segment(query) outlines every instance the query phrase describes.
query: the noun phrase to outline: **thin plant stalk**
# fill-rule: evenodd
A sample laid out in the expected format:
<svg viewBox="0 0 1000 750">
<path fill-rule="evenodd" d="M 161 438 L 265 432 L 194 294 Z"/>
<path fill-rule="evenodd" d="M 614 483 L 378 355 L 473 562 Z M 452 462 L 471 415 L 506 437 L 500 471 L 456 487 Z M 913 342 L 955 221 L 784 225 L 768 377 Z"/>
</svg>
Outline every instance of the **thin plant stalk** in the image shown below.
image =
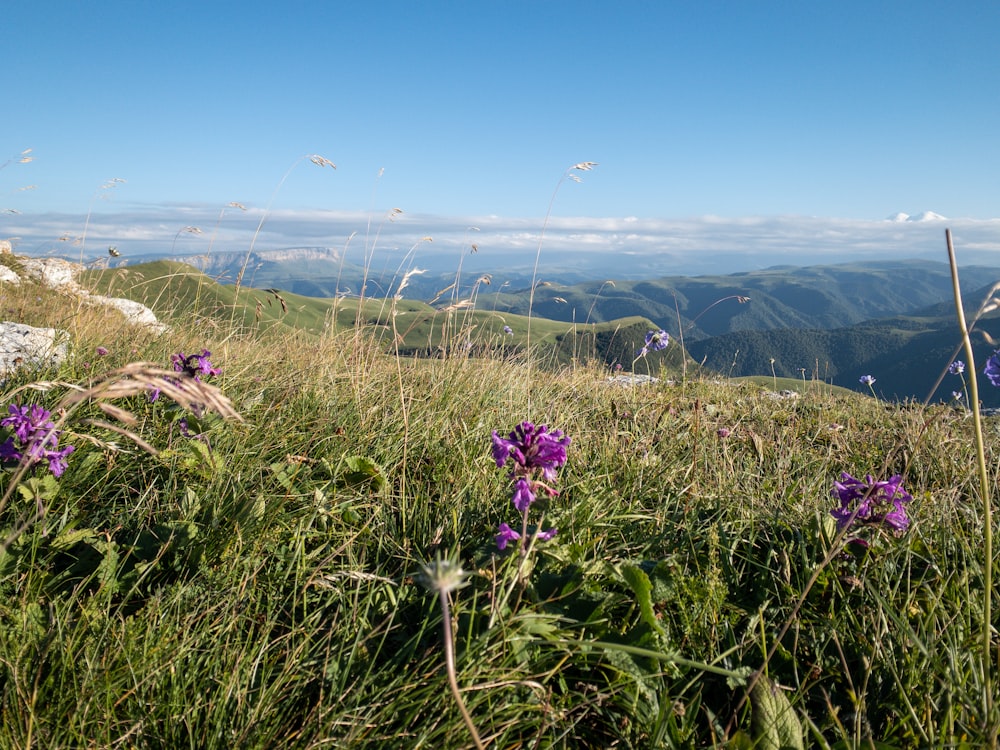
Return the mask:
<svg viewBox="0 0 1000 750">
<path fill-rule="evenodd" d="M 295 160 L 282 177 L 276 186 L 261 217 L 257 227 L 251 239 L 249 247 L 242 266 L 236 278 L 234 286 L 234 303 L 238 294 L 257 240 L 270 213 L 272 205 L 278 193 L 290 175 L 301 161 L 308 159 L 314 164 L 321 167 L 331 166 L 336 171 L 336 165 L 329 160 L 317 154 L 303 155 Z"/>
<path fill-rule="evenodd" d="M 533 301 L 537 283 L 537 275 L 544 236 L 549 222 L 556 197 L 563 182 L 567 179 L 579 182 L 580 178 L 572 174 L 573 170 L 584 171 L 590 171 L 596 166 L 596 162 L 580 162 L 567 169 L 557 184 L 552 194 L 539 237 L 534 264 L 528 302 L 526 348 L 530 353 L 531 343 L 531 324 L 533 309 Z"/>
<path fill-rule="evenodd" d="M 446 670 L 450 689 L 476 748 L 481 750 L 485 747 L 466 707 L 457 682 L 449 597 L 449 593 L 463 587 L 467 584 L 465 573 L 456 561 L 438 556 L 435 560 L 424 565 L 419 579 L 426 589 L 438 594 L 442 616 L 443 643 L 445 654 Z"/>
<path fill-rule="evenodd" d="M 448 592 L 445 588 L 440 588 L 439 593 L 439 599 L 441 604 L 443 621 L 442 626 L 443 632 L 446 669 L 450 688 L 464 722 L 470 733 L 477 749 L 481 750 L 485 748 L 476 727 L 466 707 L 457 682 L 451 621 Z"/>
<path fill-rule="evenodd" d="M 982 657 L 983 683 L 986 687 L 985 702 L 986 716 L 989 721 L 993 713 L 993 699 L 991 683 L 991 662 L 992 658 L 991 631 L 992 579 L 993 560 L 992 545 L 992 517 L 990 486 L 987 468 L 974 355 L 968 328 L 964 313 L 955 253 L 950 229 L 946 229 L 946 241 L 958 322 L 967 361 L 969 374 L 968 389 L 969 404 L 972 412 L 976 449 L 977 471 L 983 504 L 984 544 L 985 565 L 984 574 L 985 579 L 983 608 Z"/>
</svg>

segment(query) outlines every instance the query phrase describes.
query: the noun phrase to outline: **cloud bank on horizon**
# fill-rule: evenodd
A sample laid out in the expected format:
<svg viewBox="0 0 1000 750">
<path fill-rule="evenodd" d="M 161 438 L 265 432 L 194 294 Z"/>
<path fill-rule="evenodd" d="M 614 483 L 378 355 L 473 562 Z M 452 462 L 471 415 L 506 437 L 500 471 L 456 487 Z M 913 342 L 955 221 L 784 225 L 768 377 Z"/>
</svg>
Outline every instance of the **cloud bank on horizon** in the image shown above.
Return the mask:
<svg viewBox="0 0 1000 750">
<path fill-rule="evenodd" d="M 917 258 L 945 261 L 944 229 L 952 229 L 960 263 L 1000 265 L 1000 219 L 949 219 L 928 210 L 911 215 L 901 212 L 880 220 L 787 216 L 732 218 L 705 216 L 677 219 L 626 217 L 530 217 L 411 215 L 394 208 L 379 214 L 343 211 L 277 209 L 270 212 L 231 204 L 224 208 L 204 206 L 133 206 L 117 211 L 86 214 L 53 213 L 5 216 L 3 234 L 14 239 L 15 252 L 35 256 L 53 255 L 86 261 L 105 257 L 110 246 L 132 261 L 164 256 L 179 257 L 215 252 L 259 252 L 304 247 L 330 248 L 357 265 L 370 260 L 446 268 L 456 266 L 459 256 L 470 255 L 477 266 L 492 270 L 530 265 L 540 250 L 541 265 L 564 263 L 569 256 L 582 273 L 587 266 L 618 266 L 620 278 L 649 276 L 649 272 L 681 275 L 743 271 L 783 264 L 798 265 Z"/>
</svg>

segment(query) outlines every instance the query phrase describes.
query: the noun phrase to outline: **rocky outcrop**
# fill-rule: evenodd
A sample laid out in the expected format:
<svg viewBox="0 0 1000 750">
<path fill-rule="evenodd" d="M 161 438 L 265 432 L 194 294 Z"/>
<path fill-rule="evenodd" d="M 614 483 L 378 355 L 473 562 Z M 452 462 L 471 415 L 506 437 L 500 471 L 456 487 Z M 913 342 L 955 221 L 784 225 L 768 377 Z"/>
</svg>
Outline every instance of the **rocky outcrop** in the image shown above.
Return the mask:
<svg viewBox="0 0 1000 750">
<path fill-rule="evenodd" d="M 143 326 L 158 334 L 167 331 L 168 327 L 159 321 L 151 309 L 140 303 L 128 299 L 108 297 L 91 293 L 77 283 L 76 277 L 84 268 L 79 264 L 56 258 L 32 258 L 17 256 L 17 263 L 21 270 L 20 276 L 10 268 L 0 266 L 6 273 L 0 276 L 0 283 L 20 284 L 24 278 L 50 288 L 76 296 L 86 304 L 108 307 L 118 310 L 130 324 Z"/>
<path fill-rule="evenodd" d="M 129 323 L 146 328 L 156 336 L 168 330 L 147 306 L 131 300 L 94 294 L 79 285 L 75 278 L 84 269 L 81 265 L 57 258 L 31 258 L 11 255 L 9 247 L 0 243 L 0 254 L 14 260 L 11 266 L 0 264 L 0 289 L 3 285 L 18 286 L 27 283 L 35 283 L 75 297 L 87 305 L 108 307 L 119 311 Z M 18 322 L 5 321 L 0 324 L 0 379 L 17 369 L 41 370 L 60 365 L 67 355 L 71 338 L 68 332 L 51 328 L 37 328 Z"/>
</svg>

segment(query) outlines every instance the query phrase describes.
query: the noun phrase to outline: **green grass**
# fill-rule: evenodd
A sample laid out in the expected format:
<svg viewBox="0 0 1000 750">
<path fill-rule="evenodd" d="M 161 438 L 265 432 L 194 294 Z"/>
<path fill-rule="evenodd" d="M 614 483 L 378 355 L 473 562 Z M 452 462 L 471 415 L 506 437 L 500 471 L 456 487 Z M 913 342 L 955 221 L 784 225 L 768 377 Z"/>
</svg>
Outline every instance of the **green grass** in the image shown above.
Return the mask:
<svg viewBox="0 0 1000 750">
<path fill-rule="evenodd" d="M 12 491 L 0 514 L 0 527 L 13 536 L 0 561 L 0 747 L 464 748 L 473 746 L 445 675 L 439 601 L 416 581 L 422 564 L 440 554 L 454 555 L 469 575 L 468 585 L 450 595 L 459 687 L 478 732 L 489 747 L 637 748 L 768 745 L 777 721 L 763 702 L 744 702 L 749 675 L 760 669 L 780 688 L 809 747 L 981 747 L 994 743 L 1000 716 L 984 714 L 985 696 L 997 691 L 995 666 L 985 681 L 979 652 L 984 561 L 971 420 L 959 409 L 896 405 L 799 380 L 729 381 L 690 370 L 684 379 L 676 343 L 648 367 L 661 381 L 638 389 L 609 385 L 604 359 L 590 355 L 580 331 L 612 336 L 646 321 L 605 329 L 578 326 L 564 359 L 549 346 L 571 326 L 533 319 L 533 354 L 520 348 L 524 319 L 485 311 L 433 311 L 416 302 L 369 302 L 318 300 L 243 288 L 239 297 L 180 266 L 103 275 L 95 285 L 107 293 L 144 299 L 172 324 L 171 332 L 155 339 L 107 313 L 32 287 L 3 290 L 5 314 L 69 329 L 75 345 L 59 371 L 17 375 L 4 384 L 4 404 L 34 400 L 52 409 L 108 372 L 140 360 L 169 365 L 171 352 L 209 350 L 223 374 L 212 379 L 244 421 L 205 417 L 204 440 L 183 438 L 168 398 L 152 403 L 140 394 L 110 401 L 136 417 L 127 424 L 101 410 L 103 396 L 70 405 L 61 442 L 77 446 L 61 479 L 47 484 L 39 467 L 20 480 L 4 470 L 0 488 Z M 516 523 L 508 478 L 489 453 L 491 430 L 506 433 L 523 419 L 554 426 L 573 438 L 556 484 L 561 494 L 532 506 L 532 521 L 560 529 L 554 540 L 536 546 L 519 578 L 517 557 L 498 554 L 492 540 L 500 522 Z M 904 473 L 913 525 L 899 538 L 875 531 L 866 550 L 836 537 L 829 489 L 844 470 L 856 476 Z M 988 464 L 996 482 L 998 422 L 986 421 Z M 394 356 L 398 347 L 443 348 L 435 357 Z M 769 397 L 775 386 L 800 390 L 796 400 Z M 158 449 L 155 455 L 141 449 L 129 433 Z"/>
</svg>

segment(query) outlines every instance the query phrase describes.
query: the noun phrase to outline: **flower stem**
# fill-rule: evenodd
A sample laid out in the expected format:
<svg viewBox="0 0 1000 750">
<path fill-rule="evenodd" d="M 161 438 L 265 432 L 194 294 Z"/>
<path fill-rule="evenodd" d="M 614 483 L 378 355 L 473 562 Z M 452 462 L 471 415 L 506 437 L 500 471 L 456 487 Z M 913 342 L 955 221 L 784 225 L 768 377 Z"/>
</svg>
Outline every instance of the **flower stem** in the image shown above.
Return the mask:
<svg viewBox="0 0 1000 750">
<path fill-rule="evenodd" d="M 454 646 L 451 625 L 451 621 L 448 592 L 442 588 L 439 592 L 443 619 L 442 623 L 447 674 L 451 691 L 466 725 L 478 750 L 484 750 L 484 745 L 475 726 L 462 698 L 457 681 L 454 653 Z"/>
<path fill-rule="evenodd" d="M 968 388 L 969 405 L 972 410 L 977 459 L 977 469 L 983 505 L 984 543 L 985 564 L 984 575 L 985 580 L 983 608 L 982 659 L 983 679 L 985 687 L 986 721 L 991 720 L 993 712 L 993 692 L 991 678 L 991 612 L 993 555 L 992 548 L 992 518 L 990 490 L 986 461 L 974 355 L 964 312 L 954 248 L 950 229 L 946 229 L 946 241 L 957 316 L 968 366 L 969 377 Z"/>
</svg>

